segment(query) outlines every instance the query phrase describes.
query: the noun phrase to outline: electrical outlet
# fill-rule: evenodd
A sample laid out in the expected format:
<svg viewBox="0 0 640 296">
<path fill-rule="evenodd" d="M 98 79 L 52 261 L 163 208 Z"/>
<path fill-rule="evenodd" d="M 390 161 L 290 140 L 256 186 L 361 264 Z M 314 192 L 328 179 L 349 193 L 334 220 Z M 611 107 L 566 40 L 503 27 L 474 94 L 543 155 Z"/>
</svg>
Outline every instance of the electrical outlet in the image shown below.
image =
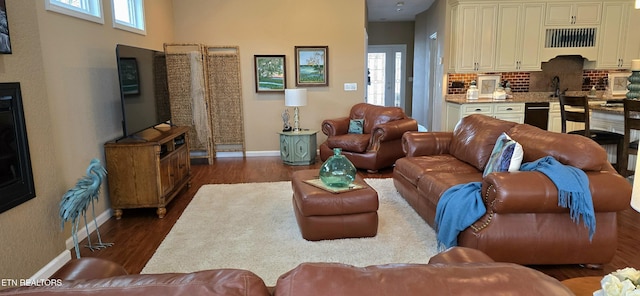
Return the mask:
<svg viewBox="0 0 640 296">
<path fill-rule="evenodd" d="M 454 88 L 464 88 L 464 82 L 462 81 L 452 81 L 452 83 L 451 87 Z"/>
<path fill-rule="evenodd" d="M 357 83 L 344 83 L 344 91 L 356 91 L 357 89 Z"/>
</svg>

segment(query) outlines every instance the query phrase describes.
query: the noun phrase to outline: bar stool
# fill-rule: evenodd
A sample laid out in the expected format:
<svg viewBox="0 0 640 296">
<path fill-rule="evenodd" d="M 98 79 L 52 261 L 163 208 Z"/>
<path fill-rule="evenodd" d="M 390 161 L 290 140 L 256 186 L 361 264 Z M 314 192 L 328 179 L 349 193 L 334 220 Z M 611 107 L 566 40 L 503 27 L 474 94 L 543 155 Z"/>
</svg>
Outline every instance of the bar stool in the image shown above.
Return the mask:
<svg viewBox="0 0 640 296">
<path fill-rule="evenodd" d="M 629 154 L 638 155 L 638 140 L 631 141 L 631 130 L 640 130 L 640 101 L 631 99 L 624 99 L 624 131 L 623 150 L 621 160 L 619 161 L 621 170 L 620 172 L 625 178 L 631 175 L 635 172 L 628 170 L 628 162 Z"/>
<path fill-rule="evenodd" d="M 611 144 L 616 145 L 616 158 L 617 160 L 615 166 L 618 172 L 622 174 L 622 168 L 620 159 L 624 154 L 623 143 L 624 139 L 624 135 L 610 131 L 594 129 L 590 129 L 590 112 L 588 98 L 585 96 L 569 96 L 561 94 L 559 97 L 561 113 L 561 129 L 562 133 L 567 133 L 566 129 L 567 121 L 584 123 L 585 126 L 583 130 L 576 130 L 568 132 L 568 134 L 575 134 L 584 136 L 590 138 L 601 145 L 606 145 Z M 569 109 L 565 108 L 568 106 L 572 108 Z"/>
</svg>

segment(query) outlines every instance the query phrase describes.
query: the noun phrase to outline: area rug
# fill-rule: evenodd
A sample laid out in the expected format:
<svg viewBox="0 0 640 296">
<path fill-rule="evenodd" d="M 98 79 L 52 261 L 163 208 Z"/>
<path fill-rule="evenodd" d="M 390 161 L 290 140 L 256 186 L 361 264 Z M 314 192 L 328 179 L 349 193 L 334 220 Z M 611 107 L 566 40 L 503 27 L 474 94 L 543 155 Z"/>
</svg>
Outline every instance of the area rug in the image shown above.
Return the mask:
<svg viewBox="0 0 640 296">
<path fill-rule="evenodd" d="M 385 179 L 365 179 L 378 193 L 380 201 L 378 235 L 371 238 L 341 239 L 312 242 L 302 239 L 292 208 L 292 191 L 290 182 L 280 182 L 206 185 L 201 187 L 176 223 L 142 271 L 143 274 L 177 272 L 190 272 L 207 269 L 234 268 L 250 270 L 262 278 L 267 285 L 274 286 L 278 276 L 294 268 L 302 262 L 337 262 L 360 266 L 393 263 L 427 263 L 429 258 L 437 253 L 435 232 L 420 218 L 395 189 L 391 178 Z"/>
</svg>

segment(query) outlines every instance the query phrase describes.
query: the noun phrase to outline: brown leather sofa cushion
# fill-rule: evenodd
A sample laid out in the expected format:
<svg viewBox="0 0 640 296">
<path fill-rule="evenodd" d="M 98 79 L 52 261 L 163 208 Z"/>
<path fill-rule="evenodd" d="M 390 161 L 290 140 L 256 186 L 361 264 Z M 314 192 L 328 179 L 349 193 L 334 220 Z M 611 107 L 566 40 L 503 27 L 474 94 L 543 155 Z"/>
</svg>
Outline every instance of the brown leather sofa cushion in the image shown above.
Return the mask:
<svg viewBox="0 0 640 296">
<path fill-rule="evenodd" d="M 420 296 L 425 295 L 472 295 L 476 296 L 489 295 L 552 295 L 556 296 L 575 295 L 554 278 L 532 269 L 511 263 L 462 263 L 440 264 L 394 264 L 360 267 L 334 263 L 304 263 L 280 277 L 277 282 L 275 295 L 282 296 L 315 295 L 339 296 L 344 295 L 365 295 L 369 296 L 386 295 Z"/>
<path fill-rule="evenodd" d="M 75 280 L 86 279 L 93 279 L 106 278 L 116 276 L 127 275 L 128 273 L 122 266 L 112 261 L 93 257 L 88 257 L 80 259 L 75 259 L 70 261 L 57 271 L 50 277 L 53 279 Z"/>
<path fill-rule="evenodd" d="M 384 123 L 405 118 L 407 117 L 402 109 L 397 107 L 390 107 L 378 106 L 365 103 L 360 103 L 353 106 L 350 112 L 350 119 L 364 119 L 363 134 L 370 134 L 374 126 Z"/>
<path fill-rule="evenodd" d="M 584 136 L 549 132 L 530 125 L 521 124 L 514 127 L 506 133 L 511 137 L 522 145 L 524 152 L 523 163 L 534 161 L 548 155 L 552 156 L 563 164 L 573 166 L 586 171 L 614 170 L 607 159 L 607 154 L 602 146 L 598 145 L 592 140 Z"/>
<path fill-rule="evenodd" d="M 487 255 L 481 251 L 475 249 L 464 247 L 459 247 L 455 246 L 457 247 L 452 247 L 431 257 L 428 264 L 434 264 L 441 263 L 439 264 L 456 263 L 479 263 L 483 262 L 488 263 L 494 262 L 494 260 Z"/>
<path fill-rule="evenodd" d="M 366 152 L 370 142 L 371 134 L 347 134 L 343 135 L 339 135 L 327 138 L 328 147 L 332 149 L 335 148 L 340 148 L 344 151 L 356 152 L 357 153 L 362 153 Z"/>
<path fill-rule="evenodd" d="M 447 172 L 448 173 L 479 173 L 479 171 L 474 167 L 448 154 L 443 154 L 439 155 L 410 157 L 405 157 L 397 160 L 394 168 L 394 172 L 403 176 L 412 184 L 417 185 L 420 178 L 421 178 L 427 173 Z"/>
<path fill-rule="evenodd" d="M 36 286 L 15 288 L 0 291 L 0 295 L 80 295 L 84 294 L 97 296 L 128 295 L 139 295 L 143 296 L 152 295 L 188 295 L 251 296 L 266 296 L 270 294 L 262 279 L 250 271 L 233 269 L 218 269 L 190 273 L 144 274 L 127 275 L 102 279 L 90 280 L 63 281 L 60 286 Z"/>
<path fill-rule="evenodd" d="M 478 170 L 483 171 L 492 151 L 496 141 L 500 134 L 507 131 L 518 123 L 495 119 L 484 115 L 475 114 L 462 118 L 453 131 L 453 137 L 449 148 L 451 155 L 476 167 Z"/>
</svg>

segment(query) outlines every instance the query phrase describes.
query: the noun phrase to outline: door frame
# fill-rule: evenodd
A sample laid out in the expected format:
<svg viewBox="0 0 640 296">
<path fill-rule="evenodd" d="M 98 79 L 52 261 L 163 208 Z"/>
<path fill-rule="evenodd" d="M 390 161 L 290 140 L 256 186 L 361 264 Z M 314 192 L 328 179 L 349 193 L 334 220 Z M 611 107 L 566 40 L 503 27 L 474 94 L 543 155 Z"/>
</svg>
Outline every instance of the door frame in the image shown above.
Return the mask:
<svg viewBox="0 0 640 296">
<path fill-rule="evenodd" d="M 389 44 L 387 45 L 368 45 L 367 47 L 366 68 L 369 69 L 368 58 L 369 53 L 383 52 L 394 57 L 392 60 L 393 61 L 392 65 L 394 65 L 391 77 L 392 77 L 395 82 L 395 52 L 401 52 L 402 56 L 401 57 L 400 94 L 400 99 L 399 106 L 404 110 L 408 110 L 406 106 L 406 74 L 407 44 Z M 388 98 L 385 91 L 385 106 L 394 106 L 395 99 L 392 95 L 392 98 Z M 389 65 L 389 61 L 388 59 L 385 68 L 388 75 L 390 69 L 387 69 Z M 367 89 L 364 94 L 368 94 L 368 90 L 369 84 L 367 84 Z M 396 94 L 393 90 L 391 94 Z"/>
</svg>

